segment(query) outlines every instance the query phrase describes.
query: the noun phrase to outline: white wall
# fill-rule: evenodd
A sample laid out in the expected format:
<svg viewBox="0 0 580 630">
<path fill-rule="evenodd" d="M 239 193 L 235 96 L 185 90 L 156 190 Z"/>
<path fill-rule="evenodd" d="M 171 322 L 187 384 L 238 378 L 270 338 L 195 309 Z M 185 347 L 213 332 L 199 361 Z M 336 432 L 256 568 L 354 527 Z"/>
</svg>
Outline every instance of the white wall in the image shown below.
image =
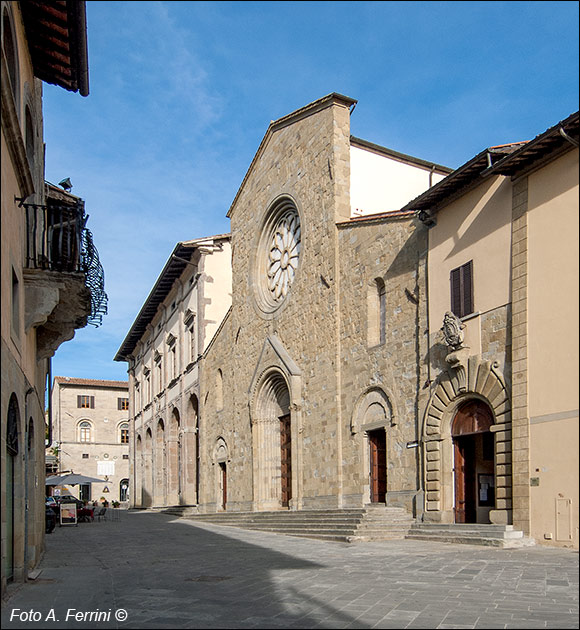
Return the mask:
<svg viewBox="0 0 580 630">
<path fill-rule="evenodd" d="M 351 216 L 359 216 L 399 210 L 409 202 L 429 188 L 430 169 L 410 164 L 352 145 L 350 151 L 351 171 Z M 433 172 L 431 186 L 443 179 L 444 175 Z"/>
</svg>

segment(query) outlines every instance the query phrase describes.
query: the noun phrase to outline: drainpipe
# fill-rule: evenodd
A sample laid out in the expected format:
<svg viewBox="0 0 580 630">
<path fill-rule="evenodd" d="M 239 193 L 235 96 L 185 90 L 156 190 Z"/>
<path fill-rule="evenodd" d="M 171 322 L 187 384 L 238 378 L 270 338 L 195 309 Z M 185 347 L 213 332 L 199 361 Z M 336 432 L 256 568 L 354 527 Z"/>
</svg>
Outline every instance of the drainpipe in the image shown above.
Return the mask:
<svg viewBox="0 0 580 630">
<path fill-rule="evenodd" d="M 47 386 L 48 394 L 48 437 L 47 439 L 48 443 L 47 447 L 51 447 L 52 443 L 53 426 L 52 405 L 52 398 L 51 394 L 52 382 L 52 358 L 48 358 L 48 372 L 47 376 L 48 380 L 48 388 Z"/>
<path fill-rule="evenodd" d="M 567 134 L 563 127 L 560 127 L 559 130 L 560 135 L 569 142 L 573 145 L 578 148 L 580 145 L 580 143 L 571 137 Z"/>
</svg>

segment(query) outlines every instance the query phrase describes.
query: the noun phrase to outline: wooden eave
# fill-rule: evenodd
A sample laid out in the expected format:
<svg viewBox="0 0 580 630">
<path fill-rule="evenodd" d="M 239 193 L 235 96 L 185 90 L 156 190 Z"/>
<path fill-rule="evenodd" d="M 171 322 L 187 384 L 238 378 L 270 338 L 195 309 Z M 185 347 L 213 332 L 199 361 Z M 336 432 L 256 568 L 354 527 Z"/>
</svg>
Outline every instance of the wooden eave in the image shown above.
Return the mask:
<svg viewBox="0 0 580 630">
<path fill-rule="evenodd" d="M 84 1 L 77 0 L 49 1 L 24 0 L 19 3 L 21 10 L 30 53 L 35 76 L 45 82 L 59 86 L 71 92 L 78 92 L 83 96 L 89 95 L 87 34 L 86 29 L 86 7 Z"/>
</svg>

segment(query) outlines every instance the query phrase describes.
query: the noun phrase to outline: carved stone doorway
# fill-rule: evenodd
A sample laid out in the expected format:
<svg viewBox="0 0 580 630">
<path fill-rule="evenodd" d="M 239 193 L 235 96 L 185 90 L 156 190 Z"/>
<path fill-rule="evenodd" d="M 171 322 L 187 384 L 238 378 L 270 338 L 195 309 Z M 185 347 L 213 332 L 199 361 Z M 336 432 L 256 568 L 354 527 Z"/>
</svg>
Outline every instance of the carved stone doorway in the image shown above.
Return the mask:
<svg viewBox="0 0 580 630">
<path fill-rule="evenodd" d="M 455 415 L 452 425 L 452 433 L 454 449 L 454 514 L 456 523 L 489 523 L 489 512 L 495 505 L 495 483 L 493 450 L 494 444 L 490 428 L 493 424 L 493 415 L 489 407 L 480 400 L 470 400 L 460 406 Z"/>
</svg>

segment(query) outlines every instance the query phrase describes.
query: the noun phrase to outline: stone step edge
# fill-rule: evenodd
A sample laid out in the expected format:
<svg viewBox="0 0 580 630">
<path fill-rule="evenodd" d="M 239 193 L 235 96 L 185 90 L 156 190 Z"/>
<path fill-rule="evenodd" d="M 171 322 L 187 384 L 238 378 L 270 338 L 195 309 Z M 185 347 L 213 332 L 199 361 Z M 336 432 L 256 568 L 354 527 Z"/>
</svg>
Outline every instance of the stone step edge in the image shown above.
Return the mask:
<svg viewBox="0 0 580 630">
<path fill-rule="evenodd" d="M 440 536 L 418 535 L 406 535 L 405 540 L 412 540 L 430 542 L 440 542 L 452 544 L 467 544 L 479 546 L 493 546 L 507 548 L 519 548 L 527 546 L 534 546 L 536 542 L 528 538 L 495 538 L 451 536 L 447 535 Z"/>
</svg>

